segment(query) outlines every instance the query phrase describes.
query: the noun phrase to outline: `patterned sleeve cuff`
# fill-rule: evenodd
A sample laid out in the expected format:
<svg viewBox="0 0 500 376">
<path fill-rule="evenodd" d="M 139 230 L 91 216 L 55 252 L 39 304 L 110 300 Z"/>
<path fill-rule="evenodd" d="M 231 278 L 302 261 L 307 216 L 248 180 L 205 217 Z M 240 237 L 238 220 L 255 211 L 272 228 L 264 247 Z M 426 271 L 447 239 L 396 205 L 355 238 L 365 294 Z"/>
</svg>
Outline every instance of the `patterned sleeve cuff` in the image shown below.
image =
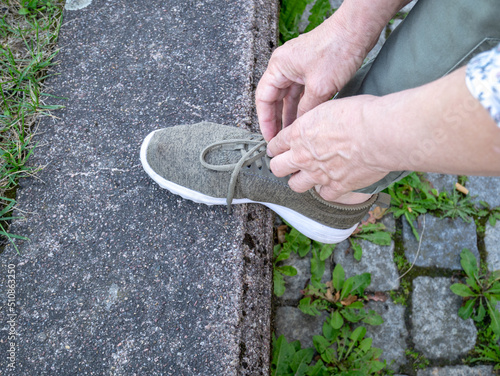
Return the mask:
<svg viewBox="0 0 500 376">
<path fill-rule="evenodd" d="M 478 99 L 481 104 L 486 108 L 496 123 L 500 128 L 500 44 L 492 50 L 480 54 L 473 58 L 468 64 L 466 72 L 466 85 L 474 97 Z"/>
</svg>

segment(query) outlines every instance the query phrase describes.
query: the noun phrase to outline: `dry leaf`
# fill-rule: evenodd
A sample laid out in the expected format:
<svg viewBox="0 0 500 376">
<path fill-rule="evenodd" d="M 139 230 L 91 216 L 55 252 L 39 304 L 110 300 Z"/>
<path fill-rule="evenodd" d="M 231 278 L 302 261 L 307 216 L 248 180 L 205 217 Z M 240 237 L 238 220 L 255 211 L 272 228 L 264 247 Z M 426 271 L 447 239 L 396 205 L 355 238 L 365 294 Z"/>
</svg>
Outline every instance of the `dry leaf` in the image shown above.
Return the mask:
<svg viewBox="0 0 500 376">
<path fill-rule="evenodd" d="M 377 220 L 382 219 L 384 215 L 385 215 L 389 208 L 381 208 L 383 207 L 376 206 L 372 212 L 373 213 L 373 217 Z"/>
<path fill-rule="evenodd" d="M 342 300 L 341 303 L 342 305 L 346 306 L 350 305 L 356 301 L 357 301 L 357 296 L 353 295 L 349 295 L 346 299 Z"/>
<path fill-rule="evenodd" d="M 368 300 L 384 302 L 387 301 L 388 297 L 387 294 L 386 294 L 382 292 L 375 292 L 377 293 L 367 295 L 366 298 Z"/>
<path fill-rule="evenodd" d="M 360 232 L 361 231 L 363 226 L 367 224 L 374 224 L 379 220 L 383 218 L 383 217 L 386 213 L 388 209 L 389 208 L 382 208 L 378 206 L 373 210 L 368 212 L 369 217 L 368 219 L 361 222 L 353 233 L 352 235 L 354 235 Z"/>
<path fill-rule="evenodd" d="M 327 300 L 332 303 L 335 303 L 336 301 L 330 289 L 328 289 L 325 295 Z"/>
<path fill-rule="evenodd" d="M 285 237 L 287 233 L 288 227 L 287 225 L 281 225 L 277 227 L 277 233 L 278 243 L 281 244 L 285 243 Z"/>
</svg>

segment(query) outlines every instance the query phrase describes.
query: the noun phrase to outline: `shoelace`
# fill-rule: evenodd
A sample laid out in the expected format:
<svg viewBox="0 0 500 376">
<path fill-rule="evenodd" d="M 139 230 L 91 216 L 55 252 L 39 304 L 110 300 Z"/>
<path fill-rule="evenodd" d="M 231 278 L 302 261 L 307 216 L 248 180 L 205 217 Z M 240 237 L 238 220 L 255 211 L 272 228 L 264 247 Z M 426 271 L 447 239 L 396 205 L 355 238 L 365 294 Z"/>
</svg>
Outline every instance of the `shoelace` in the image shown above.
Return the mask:
<svg viewBox="0 0 500 376">
<path fill-rule="evenodd" d="M 227 197 L 227 204 L 228 214 L 231 214 L 231 204 L 233 200 L 236 185 L 239 173 L 243 167 L 249 166 L 255 162 L 256 166 L 260 169 L 264 162 L 269 170 L 270 168 L 270 160 L 266 154 L 266 142 L 262 136 L 253 135 L 248 139 L 234 139 L 219 141 L 207 146 L 200 155 L 200 161 L 203 166 L 209 169 L 217 171 L 232 171 Z M 207 162 L 205 158 L 209 152 L 219 149 L 224 150 L 240 150 L 242 155 L 237 163 L 222 165 L 214 165 Z"/>
</svg>

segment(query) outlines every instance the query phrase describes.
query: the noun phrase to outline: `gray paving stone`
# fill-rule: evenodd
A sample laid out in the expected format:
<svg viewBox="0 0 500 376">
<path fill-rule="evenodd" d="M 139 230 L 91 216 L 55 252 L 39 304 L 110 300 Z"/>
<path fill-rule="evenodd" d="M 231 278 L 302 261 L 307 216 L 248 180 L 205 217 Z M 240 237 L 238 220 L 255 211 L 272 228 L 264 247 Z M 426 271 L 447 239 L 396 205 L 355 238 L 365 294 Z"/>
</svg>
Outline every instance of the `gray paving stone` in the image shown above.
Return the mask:
<svg viewBox="0 0 500 376">
<path fill-rule="evenodd" d="M 276 336 L 284 335 L 288 342 L 299 340 L 302 348 L 314 347 L 312 339 L 313 335 L 322 335 L 322 329 L 324 321 L 328 315 L 325 311 L 319 316 L 312 316 L 304 314 L 298 308 L 287 306 L 276 308 L 275 323 L 274 327 Z"/>
<path fill-rule="evenodd" d="M 461 270 L 460 259 L 460 254 L 463 248 L 468 248 L 476 257 L 480 257 L 477 247 L 477 236 L 474 222 L 468 223 L 459 218 L 454 220 L 447 218 L 442 219 L 429 215 L 425 215 L 425 231 L 423 236 L 419 255 L 415 262 L 415 265 L 425 267 L 437 267 Z M 415 238 L 407 221 L 403 218 L 403 238 L 406 257 L 411 264 L 417 254 L 419 243 Z M 419 217 L 420 225 L 417 229 L 419 233 L 422 233 L 424 219 L 424 215 Z"/>
<path fill-rule="evenodd" d="M 430 173 L 425 173 L 424 176 L 431 183 L 432 187 L 438 190 L 438 192 L 443 192 L 445 191 L 450 192 L 454 190 L 455 184 L 458 180 L 458 177 L 455 175 L 444 174 Z"/>
<path fill-rule="evenodd" d="M 297 275 L 290 277 L 284 275 L 286 292 L 280 297 L 276 299 L 280 300 L 278 301 L 284 302 L 294 300 L 298 300 L 302 297 L 301 290 L 306 287 L 311 275 L 310 270 L 310 258 L 308 257 L 300 258 L 296 253 L 292 253 L 289 259 L 279 264 L 282 265 L 290 265 L 296 268 L 297 271 Z"/>
<path fill-rule="evenodd" d="M 371 284 L 367 290 L 372 291 L 387 291 L 399 288 L 398 271 L 393 261 L 394 245 L 393 241 L 390 246 L 381 246 L 364 240 L 358 241 L 364 251 L 360 262 L 354 259 L 349 240 L 346 240 L 336 246 L 333 256 L 335 264 L 341 264 L 346 273 L 346 277 L 367 272 L 371 273 Z M 394 229 L 394 218 L 386 216 L 383 221 L 388 229 Z"/>
<path fill-rule="evenodd" d="M 382 218 L 381 223 L 383 223 L 385 226 L 387 231 L 393 234 L 396 230 L 396 222 L 392 214 L 387 214 Z"/>
<path fill-rule="evenodd" d="M 469 176 L 469 180 L 466 184 L 466 186 L 469 190 L 469 194 L 472 196 L 478 196 L 474 199 L 477 201 L 485 201 L 492 207 L 496 207 L 500 206 L 500 177 L 491 177 L 473 176 Z"/>
<path fill-rule="evenodd" d="M 477 335 L 477 331 L 472 320 L 462 320 L 457 314 L 462 302 L 462 298 L 452 293 L 450 289 L 451 283 L 448 278 L 419 277 L 413 280 L 412 317 L 412 335 L 416 350 L 422 352 L 428 359 L 444 358 L 453 360 L 466 353 L 474 347 Z"/>
<path fill-rule="evenodd" d="M 475 367 L 461 366 L 447 366 L 449 367 L 437 368 L 439 367 L 429 368 L 424 370 L 420 370 L 417 372 L 417 376 L 494 376 L 493 367 L 489 366 L 479 366 Z"/>
<path fill-rule="evenodd" d="M 381 358 L 386 360 L 388 364 L 392 364 L 389 368 L 395 371 L 402 365 L 407 363 L 405 352 L 407 347 L 406 342 L 408 336 L 408 332 L 406 328 L 404 315 L 405 313 L 405 307 L 400 305 L 394 304 L 390 299 L 385 302 L 369 302 L 366 306 L 367 309 L 372 309 L 382 316 L 384 323 L 378 326 L 364 325 L 367 329 L 367 337 L 373 338 L 373 346 L 383 349 L 383 353 Z"/>
<path fill-rule="evenodd" d="M 359 242 L 363 250 L 363 254 L 360 261 L 355 261 L 349 241 L 345 241 L 336 246 L 334 253 L 334 262 L 341 265 L 344 269 L 347 277 L 367 272 L 371 274 L 371 283 L 367 290 L 370 291 L 389 291 L 399 288 L 398 271 L 393 261 L 394 243 L 392 241 L 390 246 L 383 246 L 377 245 L 368 241 L 363 240 Z"/>
<path fill-rule="evenodd" d="M 7 264 L 16 265 L 17 361 L 16 375 L 237 375 L 267 375 L 269 370 L 270 337 L 272 221 L 269 212 L 256 205 L 239 206 L 230 216 L 223 207 L 208 207 L 180 199 L 155 185 L 139 165 L 139 147 L 147 133 L 166 126 L 207 120 L 250 128 L 254 110 L 253 83 L 258 81 L 256 60 L 268 58 L 275 42 L 277 1 L 228 1 L 122 0 L 95 0 L 85 8 L 73 12 L 66 9 L 59 44 L 62 48 L 54 76 L 46 83 L 60 99 L 50 99 L 66 108 L 55 113 L 57 118 L 45 118 L 34 140 L 39 143 L 30 164 L 47 166 L 37 179 L 22 179 L 18 193 L 19 211 L 27 219 L 13 222 L 13 232 L 29 236 L 29 241 L 18 241 L 20 256 L 10 247 L 0 256 L 0 291 L 6 291 Z M 6 354 L 6 311 L 0 308 L 0 354 Z M 6 307 L 6 293 L 0 293 L 0 307 Z"/>
<path fill-rule="evenodd" d="M 282 265 L 290 265 L 296 268 L 298 274 L 294 276 L 284 276 L 286 292 L 281 297 L 277 298 L 280 303 L 281 304 L 293 303 L 291 305 L 296 304 L 302 297 L 301 289 L 302 291 L 308 285 L 311 277 L 311 259 L 310 254 L 301 259 L 300 256 L 292 252 L 289 259 L 283 261 Z M 331 280 L 332 271 L 331 267 L 333 263 L 331 257 L 325 261 L 325 271 L 322 280 L 323 284 Z"/>
<path fill-rule="evenodd" d="M 496 225 L 492 226 L 487 222 L 485 233 L 484 241 L 487 255 L 487 259 L 488 269 L 491 271 L 500 270 L 500 221 L 497 221 Z"/>
</svg>

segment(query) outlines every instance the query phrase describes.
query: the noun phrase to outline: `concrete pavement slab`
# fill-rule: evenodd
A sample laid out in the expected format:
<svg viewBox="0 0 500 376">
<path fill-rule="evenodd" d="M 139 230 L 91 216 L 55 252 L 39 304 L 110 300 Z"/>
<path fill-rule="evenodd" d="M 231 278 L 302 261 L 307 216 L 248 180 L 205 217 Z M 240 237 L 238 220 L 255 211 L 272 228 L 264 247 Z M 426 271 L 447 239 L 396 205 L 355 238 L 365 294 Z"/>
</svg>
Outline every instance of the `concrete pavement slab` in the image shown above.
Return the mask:
<svg viewBox="0 0 500 376">
<path fill-rule="evenodd" d="M 38 178 L 21 180 L 18 193 L 19 213 L 26 218 L 13 223 L 13 232 L 29 236 L 29 241 L 18 241 L 20 256 L 10 246 L 0 258 L 0 291 L 6 291 L 8 264 L 15 270 L 15 338 L 7 341 L 9 328 L 7 310 L 0 310 L 0 353 L 5 354 L 12 341 L 16 349 L 16 375 L 267 375 L 269 365 L 271 289 L 272 215 L 258 206 L 242 206 L 227 216 L 225 207 L 208 207 L 183 200 L 157 187 L 139 166 L 139 150 L 142 139 L 154 129 L 205 120 L 250 128 L 254 127 L 253 89 L 276 40 L 277 1 L 168 1 L 94 0 L 79 10 L 66 10 L 59 43 L 62 48 L 55 76 L 47 83 L 66 108 L 41 124 L 36 139 L 39 143 L 31 164 L 45 166 Z M 6 307 L 8 296 L 2 292 L 0 306 Z"/>
</svg>

